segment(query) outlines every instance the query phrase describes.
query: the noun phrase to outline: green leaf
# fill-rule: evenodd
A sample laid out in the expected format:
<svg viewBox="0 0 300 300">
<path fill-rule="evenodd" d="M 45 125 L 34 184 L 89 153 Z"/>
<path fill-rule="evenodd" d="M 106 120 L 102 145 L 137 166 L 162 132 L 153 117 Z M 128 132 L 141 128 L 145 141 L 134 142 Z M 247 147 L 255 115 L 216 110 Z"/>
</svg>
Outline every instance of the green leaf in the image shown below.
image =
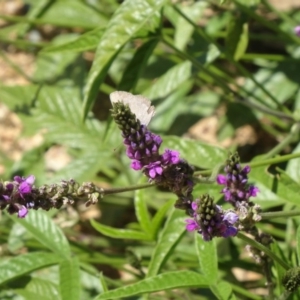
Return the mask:
<svg viewBox="0 0 300 300">
<path fill-rule="evenodd" d="M 208 285 L 205 276 L 191 271 L 179 271 L 175 272 L 171 272 L 162 274 L 149 278 L 140 281 L 134 284 L 122 287 L 102 294 L 95 298 L 95 300 L 114 299 L 121 299 L 124 297 L 128 297 L 136 295 L 172 289 L 184 288 L 197 287 L 207 287 Z"/>
<path fill-rule="evenodd" d="M 141 76 L 142 73 L 148 61 L 148 60 L 159 41 L 159 39 L 151 39 L 138 48 L 133 57 L 127 66 L 124 72 L 120 82 L 117 89 L 126 91 L 133 90 L 135 87 L 137 82 Z"/>
<path fill-rule="evenodd" d="M 197 255 L 202 273 L 204 274 L 209 284 L 212 285 L 216 284 L 218 279 L 218 262 L 216 245 L 215 238 L 211 241 L 204 241 L 202 237 L 199 233 L 195 233 L 195 243 L 196 247 Z"/>
<path fill-rule="evenodd" d="M 232 296 L 232 287 L 230 283 L 225 281 L 222 281 L 212 286 L 210 286 L 210 288 L 217 298 L 221 300 L 225 300 L 234 299 L 234 298 L 229 297 Z"/>
<path fill-rule="evenodd" d="M 41 17 L 40 20 L 46 23 L 58 26 L 69 27 L 80 27 L 84 28 L 91 29 L 97 26 L 106 26 L 107 22 L 107 17 L 100 14 L 89 6 L 84 3 L 85 2 L 70 0 L 64 1 L 54 1 L 54 2 Z"/>
<path fill-rule="evenodd" d="M 287 165 L 286 172 L 293 180 L 300 184 L 300 158 L 295 158 L 290 160 L 289 160 Z M 294 154 L 300 152 L 300 142 L 293 151 L 292 153 Z"/>
<path fill-rule="evenodd" d="M 103 146 L 101 142 L 101 135 L 105 127 L 101 127 L 99 122 L 91 118 L 83 124 L 80 119 L 81 113 L 80 95 L 78 90 L 74 88 L 60 88 L 44 87 L 38 95 L 38 101 L 36 107 L 32 112 L 33 117 L 31 119 L 32 121 L 38 129 L 47 129 L 47 136 L 50 141 L 57 142 L 77 149 L 82 148 L 88 151 L 95 148 L 99 151 Z"/>
<path fill-rule="evenodd" d="M 21 276 L 29 273 L 33 271 L 48 267 L 49 266 L 57 264 L 60 262 L 61 258 L 59 255 L 50 253 L 38 252 L 34 252 L 32 253 L 24 254 L 1 262 L 0 265 L 1 270 L 0 275 L 0 283 L 1 285 L 5 283 L 10 280 L 12 280 Z"/>
<path fill-rule="evenodd" d="M 148 192 L 144 189 L 140 189 L 135 192 L 134 203 L 136 216 L 139 223 L 144 232 L 145 232 L 149 235 L 152 235 L 153 230 L 151 225 L 151 221 L 150 218 L 145 199 L 145 193 Z"/>
<path fill-rule="evenodd" d="M 65 52 L 59 51 L 61 52 L 46 53 L 48 52 L 39 52 L 38 56 L 36 60 L 36 66 L 35 71 L 33 75 L 33 79 L 40 83 L 44 83 L 44 82 L 52 84 L 56 82 L 60 82 L 61 84 L 75 86 L 83 86 L 83 81 L 82 70 L 84 67 L 84 63 L 81 57 L 77 53 L 73 52 Z M 74 39 L 74 35 L 61 35 L 54 39 L 54 43 L 60 45 Z"/>
<path fill-rule="evenodd" d="M 174 199 L 171 199 L 165 203 L 157 212 L 154 216 L 152 220 L 152 225 L 151 223 L 154 238 L 156 238 L 160 229 L 161 225 L 163 221 L 166 217 L 167 213 L 169 210 L 174 204 Z"/>
<path fill-rule="evenodd" d="M 53 45 L 43 48 L 44 49 L 40 52 L 63 52 L 67 51 L 74 52 L 81 52 L 96 49 L 97 46 L 102 36 L 105 29 L 101 26 L 102 27 L 98 26 L 98 27 L 81 35 L 73 41 L 72 41 L 57 45 Z"/>
<path fill-rule="evenodd" d="M 151 236 L 146 234 L 146 233 L 140 231 L 124 229 L 110 227 L 99 223 L 92 219 L 90 222 L 91 222 L 91 224 L 97 231 L 106 236 L 117 239 L 121 239 L 140 240 L 151 240 Z"/>
<path fill-rule="evenodd" d="M 79 261 L 77 257 L 74 257 L 61 261 L 60 266 L 60 291 L 62 300 L 66 300 L 73 299 L 71 300 L 81 299 L 80 296 L 81 292 L 80 275 Z"/>
<path fill-rule="evenodd" d="M 24 289 L 14 289 L 14 292 L 22 296 L 26 299 L 31 299 L 48 300 L 52 300 L 54 299 L 61 300 L 61 298 L 59 292 L 58 286 L 50 281 L 42 279 L 36 277 L 32 277 L 31 279 Z"/>
<path fill-rule="evenodd" d="M 41 210 L 37 211 L 31 209 L 25 219 L 18 218 L 14 216 L 10 216 L 14 221 L 19 223 L 27 229 L 27 231 L 31 233 L 33 237 L 46 247 L 52 251 L 64 257 L 70 257 L 71 253 L 69 244 L 64 234 L 61 230 L 45 212 Z"/>
<path fill-rule="evenodd" d="M 185 227 L 184 218 L 182 217 L 183 213 L 182 211 L 173 208 L 173 212 L 170 215 L 162 231 L 155 247 L 152 253 L 152 257 L 148 266 L 148 270 L 147 277 L 151 277 L 157 275 L 170 254 L 171 254 L 176 245 L 179 241 L 185 232 L 186 231 Z"/>
<path fill-rule="evenodd" d="M 166 148 L 179 151 L 182 158 L 186 159 L 188 163 L 206 169 L 214 168 L 217 164 L 225 162 L 227 155 L 227 151 L 214 145 L 206 144 L 195 140 L 183 139 L 179 137 L 173 136 L 163 136 L 163 142 L 162 146 L 165 150 Z"/>
<path fill-rule="evenodd" d="M 19 114 L 28 112 L 29 108 L 33 105 L 33 100 L 34 102 L 36 92 L 37 92 L 39 87 L 35 85 L 15 86 L 6 86 L 0 85 L 1 93 L 1 102 L 8 106 L 8 108 L 12 110 L 13 111 L 20 113 Z"/>
<path fill-rule="evenodd" d="M 164 99 L 164 100 L 157 108 L 155 114 L 155 118 L 151 122 L 150 126 L 152 131 L 167 132 L 170 128 L 174 128 L 176 125 L 176 117 L 181 114 L 188 114 L 191 110 L 191 103 L 185 100 L 185 96 L 190 92 L 192 88 L 194 83 L 191 79 L 178 86 L 177 90 L 174 91 L 171 95 Z M 181 121 L 179 125 L 181 127 Z"/>
<path fill-rule="evenodd" d="M 254 76 L 257 82 L 261 82 L 266 90 L 280 103 L 285 103 L 288 99 L 292 98 L 298 89 L 298 84 L 297 80 L 295 76 L 290 74 L 294 74 L 294 69 L 299 67 L 300 65 L 299 61 L 293 60 L 294 61 L 284 62 L 280 63 L 276 68 L 261 68 L 256 72 Z M 274 101 L 261 90 L 250 78 L 247 78 L 244 85 L 245 89 L 249 92 L 252 97 L 247 96 L 252 101 L 257 102 L 256 98 L 263 99 L 263 104 L 268 107 L 277 109 L 278 108 Z"/>
<path fill-rule="evenodd" d="M 298 205 L 300 204 L 298 200 L 299 196 L 299 185 L 294 181 L 283 171 L 278 168 L 275 170 L 279 173 L 275 175 L 269 173 L 265 167 L 261 167 L 257 168 L 253 168 L 251 172 L 251 179 L 255 179 L 255 185 L 257 185 L 260 191 L 254 200 L 260 204 L 260 200 L 267 201 L 273 206 L 275 206 L 286 201 Z M 275 201 L 272 204 L 271 201 Z"/>
<path fill-rule="evenodd" d="M 175 24 L 173 23 L 175 27 L 174 43 L 176 47 L 180 50 L 184 50 L 186 46 L 191 39 L 192 34 L 195 29 L 190 23 L 183 18 L 184 17 L 179 16 L 176 20 Z M 203 14 L 206 10 L 208 6 L 208 3 L 200 1 L 196 2 L 191 5 L 187 5 L 186 3 L 182 4 L 178 3 L 179 6 L 180 4 L 180 9 L 190 20 L 194 22 L 199 22 L 197 21 L 202 19 L 201 18 Z"/>
<path fill-rule="evenodd" d="M 284 275 L 285 275 L 286 271 L 275 259 L 273 262 L 274 264 L 276 285 L 276 289 L 280 292 L 277 294 L 281 294 L 284 292 L 284 288 L 282 284 L 282 280 Z M 280 258 L 288 264 L 290 263 L 285 256 L 283 252 L 280 248 L 276 240 L 274 239 L 270 245 L 271 250 L 276 256 Z M 297 252 L 298 260 L 299 262 L 300 254 L 299 256 L 300 252 L 299 253 L 300 247 L 300 231 L 298 226 L 296 237 L 297 236 L 296 240 L 297 244 Z"/>
<path fill-rule="evenodd" d="M 226 39 L 226 49 L 231 56 L 236 60 L 239 60 L 244 54 L 247 48 L 248 44 L 248 25 L 242 16 L 232 16 L 232 18 L 230 22 Z"/>
<path fill-rule="evenodd" d="M 150 88 L 143 92 L 144 96 L 152 100 L 165 97 L 175 90 L 181 84 L 187 80 L 191 77 L 191 69 L 192 65 L 190 61 L 186 61 L 178 64 L 171 68 L 164 74 L 158 78 Z"/>
<path fill-rule="evenodd" d="M 97 48 L 95 58 L 87 80 L 84 99 L 84 111 L 83 116 L 85 117 L 93 104 L 100 85 L 104 78 L 113 58 L 114 58 L 126 43 L 142 28 L 147 25 L 147 22 L 152 19 L 155 14 L 160 11 L 166 0 L 159 0 L 155 1 L 145 0 L 127 0 L 123 2 L 110 20 L 106 30 L 103 35 Z"/>
<path fill-rule="evenodd" d="M 267 167 L 256 167 L 251 170 L 249 182 L 255 184 L 259 188 L 259 192 L 255 198 L 255 202 L 259 204 L 263 209 L 268 209 L 266 208 L 277 206 L 284 203 L 286 201 L 285 196 L 287 195 L 281 195 L 276 193 L 277 184 L 279 183 L 277 179 L 267 171 Z"/>
</svg>

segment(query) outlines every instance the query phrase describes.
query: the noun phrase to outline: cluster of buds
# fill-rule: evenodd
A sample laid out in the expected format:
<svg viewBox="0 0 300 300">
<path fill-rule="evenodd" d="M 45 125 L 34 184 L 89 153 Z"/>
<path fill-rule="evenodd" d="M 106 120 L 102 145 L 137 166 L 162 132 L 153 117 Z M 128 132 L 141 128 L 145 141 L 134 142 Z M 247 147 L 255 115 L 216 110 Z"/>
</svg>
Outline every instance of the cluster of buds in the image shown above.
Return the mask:
<svg viewBox="0 0 300 300">
<path fill-rule="evenodd" d="M 23 218 L 27 215 L 29 209 L 42 209 L 47 211 L 52 208 L 60 209 L 65 204 L 72 204 L 77 200 L 81 200 L 86 201 L 86 206 L 96 203 L 102 196 L 101 190 L 100 190 L 92 183 L 84 183 L 81 185 L 72 179 L 67 181 L 63 180 L 60 184 L 44 185 L 38 188 L 34 186 L 35 177 L 32 175 L 25 177 L 15 176 L 13 181 L 8 181 L 0 184 L 0 209 L 5 210 L 6 209 L 8 213 L 13 214 L 17 213 L 18 217 Z"/>
<path fill-rule="evenodd" d="M 141 100 L 139 96 L 135 96 L 124 92 L 117 92 L 121 99 L 113 102 L 112 115 L 122 134 L 126 148 L 126 154 L 132 161 L 131 168 L 135 170 L 141 170 L 149 179 L 149 181 L 167 188 L 178 196 L 175 207 L 180 209 L 184 209 L 188 215 L 193 218 L 186 220 L 186 229 L 189 231 L 196 231 L 202 235 L 204 240 L 208 241 L 215 237 L 224 237 L 235 236 L 239 229 L 244 229 L 253 226 L 253 216 L 257 216 L 259 212 L 259 208 L 252 209 L 254 205 L 248 198 L 255 197 L 259 190 L 255 186 L 248 184 L 248 173 L 251 171 L 249 166 L 242 168 L 240 164 L 239 156 L 236 154 L 230 156 L 226 163 L 225 170 L 226 175 L 217 175 L 217 183 L 225 186 L 222 190 L 225 200 L 233 205 L 235 210 L 223 211 L 221 207 L 215 204 L 209 195 L 205 195 L 193 201 L 193 195 L 192 195 L 194 184 L 193 177 L 194 169 L 185 161 L 181 159 L 177 151 L 167 149 L 161 155 L 159 150 L 163 140 L 160 136 L 153 133 L 147 128 L 147 124 L 142 124 L 138 117 L 132 110 L 130 106 L 130 100 L 123 100 L 128 97 L 134 102 Z"/>
</svg>

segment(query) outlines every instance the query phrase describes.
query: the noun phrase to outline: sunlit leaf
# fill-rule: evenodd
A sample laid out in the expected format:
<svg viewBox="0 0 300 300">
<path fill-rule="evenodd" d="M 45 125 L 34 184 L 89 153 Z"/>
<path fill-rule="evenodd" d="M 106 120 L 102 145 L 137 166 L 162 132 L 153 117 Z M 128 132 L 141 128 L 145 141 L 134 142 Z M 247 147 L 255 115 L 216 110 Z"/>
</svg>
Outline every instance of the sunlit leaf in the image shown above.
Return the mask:
<svg viewBox="0 0 300 300">
<path fill-rule="evenodd" d="M 49 266 L 57 264 L 60 262 L 61 258 L 59 255 L 50 253 L 38 252 L 29 253 L 17 256 L 8 260 L 2 261 L 0 264 L 1 269 L 0 276 L 0 284 L 3 284 L 10 280 L 13 280 L 21 276 L 29 273 L 33 271 L 48 267 Z"/>
<path fill-rule="evenodd" d="M 85 91 L 84 104 L 84 117 L 85 117 L 95 100 L 96 95 L 100 85 L 104 78 L 113 58 L 114 58 L 126 43 L 142 28 L 147 25 L 147 23 L 161 8 L 166 1 L 167 0 L 159 0 L 154 2 L 147 0 L 128 0 L 123 2 L 108 23 L 107 29 L 104 33 L 97 48 L 96 55 L 91 69 L 88 78 Z"/>
<path fill-rule="evenodd" d="M 109 291 L 103 294 L 98 296 L 95 300 L 109 299 L 120 299 L 124 297 L 130 297 L 130 296 L 153 292 L 166 290 L 175 288 L 176 289 L 180 288 L 195 287 L 207 287 L 208 285 L 205 276 L 194 272 L 188 271 L 176 271 L 178 272 L 173 272 L 161 274 L 153 277 L 142 280 L 134 284 L 122 287 L 112 291 Z"/>
<path fill-rule="evenodd" d="M 69 244 L 64 234 L 61 230 L 49 217 L 46 213 L 41 210 L 37 211 L 31 209 L 27 216 L 23 219 L 12 216 L 11 217 L 14 221 L 19 223 L 36 239 L 47 248 L 63 257 L 68 257 L 71 255 L 70 248 Z"/>
</svg>

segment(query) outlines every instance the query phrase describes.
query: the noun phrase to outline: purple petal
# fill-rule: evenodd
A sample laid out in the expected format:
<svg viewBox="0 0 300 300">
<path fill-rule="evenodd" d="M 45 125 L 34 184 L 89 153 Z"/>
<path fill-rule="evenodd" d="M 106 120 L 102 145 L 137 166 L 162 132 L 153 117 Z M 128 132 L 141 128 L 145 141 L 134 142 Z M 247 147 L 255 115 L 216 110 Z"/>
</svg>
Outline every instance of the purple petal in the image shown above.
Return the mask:
<svg viewBox="0 0 300 300">
<path fill-rule="evenodd" d="M 133 161 L 131 164 L 131 168 L 135 170 L 139 170 L 142 169 L 143 166 L 141 162 L 139 161 Z"/>
<path fill-rule="evenodd" d="M 221 174 L 220 173 L 217 177 L 217 183 L 221 185 L 226 185 L 227 179 L 226 181 L 226 176 L 225 176 Z"/>
<path fill-rule="evenodd" d="M 185 222 L 187 223 L 186 228 L 187 231 L 192 231 L 197 230 L 199 229 L 199 225 L 197 223 L 194 219 L 186 219 Z"/>
<path fill-rule="evenodd" d="M 194 211 L 196 211 L 198 208 L 198 206 L 196 202 L 192 202 L 191 206 Z"/>
<path fill-rule="evenodd" d="M 19 209 L 18 213 L 18 217 L 21 218 L 23 218 L 27 215 L 28 211 L 26 207 L 24 206 L 23 206 Z"/>
<path fill-rule="evenodd" d="M 249 165 L 247 165 L 243 168 L 242 172 L 245 172 L 247 175 L 251 170 L 251 169 Z"/>
<path fill-rule="evenodd" d="M 294 29 L 294 33 L 298 36 L 300 37 L 300 26 L 296 26 Z"/>
<path fill-rule="evenodd" d="M 22 182 L 19 187 L 18 189 L 21 195 L 22 194 L 27 194 L 31 192 L 31 185 L 30 185 L 26 182 Z"/>
<path fill-rule="evenodd" d="M 260 190 L 259 191 L 258 187 L 252 186 L 249 187 L 249 192 L 250 196 L 255 197 L 257 196 L 257 194 Z"/>
<path fill-rule="evenodd" d="M 222 236 L 226 238 L 231 236 L 235 236 L 236 235 L 238 231 L 237 228 L 233 227 L 234 226 L 229 226 L 222 234 Z"/>
<path fill-rule="evenodd" d="M 224 216 L 223 221 L 227 221 L 229 223 L 233 225 L 233 224 L 237 222 L 239 218 L 237 214 L 233 212 L 227 212 Z"/>
<path fill-rule="evenodd" d="M 19 183 L 22 183 L 23 181 L 23 179 L 19 176 L 15 176 L 14 178 L 14 182 L 15 181 Z"/>
<path fill-rule="evenodd" d="M 33 185 L 33 184 L 35 180 L 35 176 L 33 175 L 29 175 L 25 180 L 29 185 Z"/>
</svg>

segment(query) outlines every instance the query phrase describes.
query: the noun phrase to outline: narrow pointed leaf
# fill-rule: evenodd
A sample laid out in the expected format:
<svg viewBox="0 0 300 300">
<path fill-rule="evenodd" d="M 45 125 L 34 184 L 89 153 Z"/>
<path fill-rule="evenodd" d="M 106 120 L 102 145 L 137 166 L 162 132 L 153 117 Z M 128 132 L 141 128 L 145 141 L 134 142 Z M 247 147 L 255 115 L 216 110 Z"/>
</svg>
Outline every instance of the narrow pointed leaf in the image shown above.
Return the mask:
<svg viewBox="0 0 300 300">
<path fill-rule="evenodd" d="M 158 234 L 159 230 L 163 221 L 166 217 L 169 210 L 174 204 L 174 199 L 171 199 L 163 205 L 157 212 L 153 217 L 151 226 L 153 231 L 153 233 L 154 239 Z"/>
<path fill-rule="evenodd" d="M 70 259 L 68 259 L 61 261 L 60 266 L 60 291 L 62 300 L 67 300 L 71 299 L 73 300 L 80 299 L 80 293 L 81 289 L 80 280 L 80 273 L 79 262 L 77 257 L 73 257 Z"/>
<path fill-rule="evenodd" d="M 104 30 L 105 29 L 101 26 L 96 28 L 81 35 L 73 41 L 71 41 L 67 43 L 56 45 L 46 47 L 40 52 L 59 52 L 63 51 L 80 52 L 96 49 L 97 46 L 103 34 Z"/>
<path fill-rule="evenodd" d="M 26 217 L 23 219 L 12 216 L 11 217 L 14 221 L 20 223 L 24 227 L 31 233 L 33 237 L 46 247 L 52 251 L 64 257 L 70 257 L 71 253 L 69 243 L 61 229 L 60 229 L 46 213 L 40 210 L 39 211 L 31 210 Z"/>
<path fill-rule="evenodd" d="M 59 290 L 57 285 L 48 280 L 44 280 L 37 277 L 32 277 L 30 281 L 26 286 L 24 289 L 14 289 L 14 292 L 22 296 L 26 299 L 52 300 L 54 299 L 58 300 L 61 300 Z"/>
<path fill-rule="evenodd" d="M 184 62 L 176 65 L 170 69 L 163 75 L 159 78 L 155 82 L 150 88 L 143 92 L 143 95 L 147 97 L 152 100 L 165 97 L 175 90 L 178 86 L 187 80 L 191 77 L 191 70 L 192 64 L 188 60 Z"/>
<path fill-rule="evenodd" d="M 151 236 L 143 232 L 134 230 L 124 229 L 115 228 L 101 224 L 93 220 L 91 220 L 91 225 L 98 231 L 104 235 L 112 238 L 121 239 L 142 240 L 151 240 Z"/>
<path fill-rule="evenodd" d="M 180 271 L 176 272 L 172 272 L 166 273 L 139 281 L 139 282 L 128 286 L 122 287 L 112 291 L 107 292 L 95 298 L 95 300 L 114 299 L 123 299 L 121 298 L 142 294 L 165 290 L 182 288 L 197 287 L 207 287 L 208 285 L 205 276 L 191 271 Z"/>
<path fill-rule="evenodd" d="M 145 190 L 143 189 L 136 191 L 134 200 L 135 206 L 135 210 L 136 216 L 142 229 L 149 235 L 151 235 L 152 231 L 151 221 L 150 218 L 145 199 L 144 194 L 145 196 Z"/>
<path fill-rule="evenodd" d="M 118 86 L 118 89 L 121 90 L 128 91 L 134 89 L 139 78 L 148 60 L 159 41 L 159 39 L 151 39 L 145 43 L 140 47 L 138 48 L 133 57 L 127 66 L 124 72 L 121 80 Z"/>
<path fill-rule="evenodd" d="M 29 273 L 33 271 L 48 267 L 49 266 L 54 265 L 60 263 L 61 257 L 55 254 L 50 253 L 36 252 L 25 254 L 0 262 L 0 266 L 1 271 L 0 274 L 0 284 L 6 283 L 7 281 L 12 280 L 21 276 Z"/>
<path fill-rule="evenodd" d="M 131 38 L 150 21 L 157 12 L 159 12 L 166 0 L 158 0 L 154 1 L 150 0 L 127 0 L 122 3 L 109 22 L 96 51 L 96 56 L 89 74 L 85 90 L 84 105 L 84 118 L 92 106 L 95 100 L 99 87 L 105 76 L 111 62 L 114 57 Z"/>
<path fill-rule="evenodd" d="M 216 243 L 214 239 L 213 240 L 208 242 L 203 240 L 202 236 L 200 234 L 196 233 L 195 234 L 196 249 L 199 262 L 202 273 L 206 276 L 207 280 L 211 285 L 216 284 L 216 283 L 218 279 L 218 263 L 217 254 Z"/>
<path fill-rule="evenodd" d="M 173 211 L 170 215 L 165 225 L 158 241 L 152 255 L 150 263 L 149 262 L 147 277 L 151 277 L 157 275 L 159 271 L 176 245 L 179 241 L 186 230 L 185 227 L 184 218 L 182 217 L 183 213 L 182 211 L 173 209 Z"/>
</svg>

